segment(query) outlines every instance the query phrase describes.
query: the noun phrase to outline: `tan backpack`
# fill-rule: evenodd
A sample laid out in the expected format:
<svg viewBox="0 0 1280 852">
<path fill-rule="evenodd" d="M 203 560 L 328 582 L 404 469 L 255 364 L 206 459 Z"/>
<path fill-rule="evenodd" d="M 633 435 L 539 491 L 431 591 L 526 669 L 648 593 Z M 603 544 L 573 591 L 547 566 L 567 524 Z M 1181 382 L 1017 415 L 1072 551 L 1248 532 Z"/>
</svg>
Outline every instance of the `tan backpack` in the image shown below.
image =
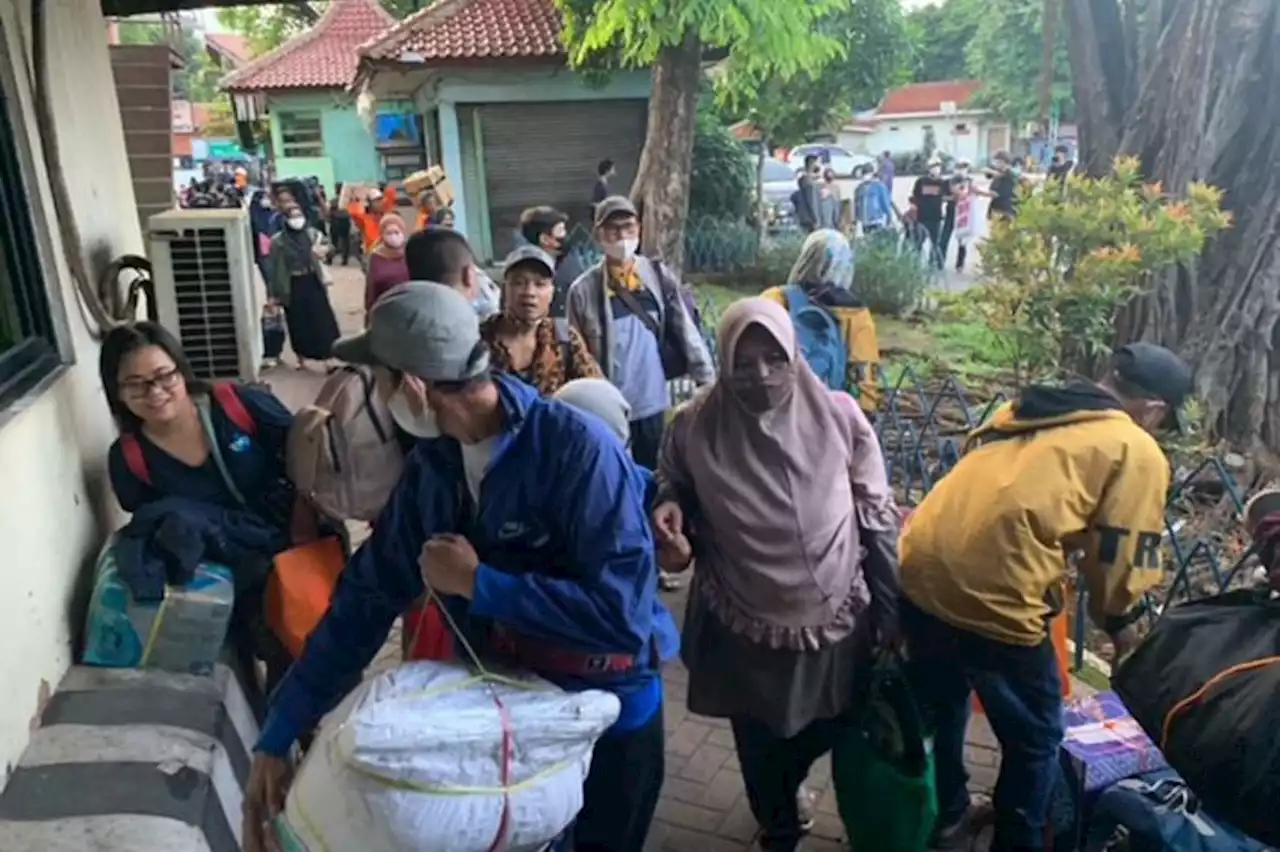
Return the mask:
<svg viewBox="0 0 1280 852">
<path fill-rule="evenodd" d="M 299 492 L 328 517 L 339 520 L 373 521 L 385 505 L 402 472 L 404 460 L 390 411 L 377 392 L 372 371 L 366 367 L 345 366 L 335 371 L 326 381 L 313 404 L 302 409 L 295 417 L 288 436 L 286 458 L 289 477 Z"/>
</svg>

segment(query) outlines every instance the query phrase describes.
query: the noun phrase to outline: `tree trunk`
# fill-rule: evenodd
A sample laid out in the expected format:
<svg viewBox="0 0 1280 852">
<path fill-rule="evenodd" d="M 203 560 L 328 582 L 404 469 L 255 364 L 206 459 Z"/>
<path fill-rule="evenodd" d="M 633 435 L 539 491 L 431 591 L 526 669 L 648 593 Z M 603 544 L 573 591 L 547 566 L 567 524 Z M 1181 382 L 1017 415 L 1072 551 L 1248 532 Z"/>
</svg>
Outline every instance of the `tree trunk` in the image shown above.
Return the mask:
<svg viewBox="0 0 1280 852">
<path fill-rule="evenodd" d="M 683 270 L 684 238 L 689 206 L 689 190 L 701 68 L 701 46 L 695 34 L 689 34 L 681 45 L 663 48 L 653 68 L 647 131 L 635 182 L 630 194 L 642 213 L 643 246 L 646 254 L 661 258 L 675 270 Z"/>
<path fill-rule="evenodd" d="M 1065 4 L 1084 166 L 1101 173 L 1117 153 L 1138 156 L 1148 179 L 1161 181 L 1167 192 L 1180 195 L 1191 180 L 1205 181 L 1224 190 L 1224 204 L 1235 216 L 1235 224 L 1209 244 L 1197 262 L 1159 277 L 1149 295 L 1130 306 L 1118 325 L 1118 343 L 1145 337 L 1175 349 L 1196 367 L 1196 388 L 1213 433 L 1246 449 L 1280 450 L 1280 211 L 1280 47 L 1280 5 L 1273 0 L 1147 0 L 1143 16 L 1123 15 L 1118 0 L 1079 0 Z"/>
<path fill-rule="evenodd" d="M 757 234 L 756 255 L 757 261 L 764 246 L 769 224 L 768 218 L 769 210 L 763 192 L 764 181 L 763 174 L 768 148 L 768 139 L 761 135 L 761 148 L 757 158 L 756 169 L 756 194 Z"/>
</svg>

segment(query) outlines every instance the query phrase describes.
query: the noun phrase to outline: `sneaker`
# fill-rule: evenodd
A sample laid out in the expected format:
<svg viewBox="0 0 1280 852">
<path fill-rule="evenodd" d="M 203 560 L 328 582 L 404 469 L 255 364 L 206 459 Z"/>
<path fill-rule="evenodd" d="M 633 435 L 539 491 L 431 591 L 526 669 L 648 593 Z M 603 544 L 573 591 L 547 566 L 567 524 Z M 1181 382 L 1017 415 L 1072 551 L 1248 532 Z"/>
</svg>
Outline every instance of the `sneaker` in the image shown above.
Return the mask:
<svg viewBox="0 0 1280 852">
<path fill-rule="evenodd" d="M 975 839 L 983 830 L 994 822 L 994 809 L 989 801 L 973 802 L 959 819 L 948 825 L 936 827 L 929 843 L 929 852 L 956 852 L 956 850 L 971 850 Z"/>
<path fill-rule="evenodd" d="M 799 820 L 799 828 L 803 834 L 807 834 L 813 830 L 816 821 L 815 806 L 815 796 L 802 784 L 799 788 L 796 795 L 796 803 Z M 756 849 L 769 850 L 768 839 L 765 835 L 765 830 L 762 826 L 757 832 L 754 842 Z"/>
<path fill-rule="evenodd" d="M 797 792 L 796 803 L 799 816 L 801 830 L 806 833 L 810 832 L 814 827 L 816 819 L 815 810 L 815 796 L 802 784 Z"/>
</svg>

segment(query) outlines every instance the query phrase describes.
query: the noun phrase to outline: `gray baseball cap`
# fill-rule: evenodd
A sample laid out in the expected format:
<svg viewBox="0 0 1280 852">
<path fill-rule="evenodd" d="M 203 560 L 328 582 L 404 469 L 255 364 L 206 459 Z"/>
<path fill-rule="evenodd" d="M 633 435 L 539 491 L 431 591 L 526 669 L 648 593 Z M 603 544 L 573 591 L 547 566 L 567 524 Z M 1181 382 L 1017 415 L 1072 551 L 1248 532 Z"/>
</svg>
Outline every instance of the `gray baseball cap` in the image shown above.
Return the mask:
<svg viewBox="0 0 1280 852">
<path fill-rule="evenodd" d="M 333 357 L 350 363 L 383 366 L 435 382 L 464 381 L 485 373 L 489 365 L 489 351 L 481 338 L 477 314 L 471 303 L 458 291 L 437 283 L 409 282 L 388 292 L 373 306 L 366 331 L 333 344 Z"/>
<path fill-rule="evenodd" d="M 547 275 L 553 277 L 555 273 L 555 262 L 549 254 L 538 246 L 527 244 L 518 247 L 510 253 L 504 261 L 503 270 L 504 275 L 520 264 L 528 263 L 535 264 L 543 268 Z"/>
<path fill-rule="evenodd" d="M 629 198 L 615 195 L 607 197 L 598 204 L 595 210 L 594 227 L 598 228 L 610 218 L 621 215 L 628 215 L 634 217 L 638 215 L 635 206 Z"/>
</svg>

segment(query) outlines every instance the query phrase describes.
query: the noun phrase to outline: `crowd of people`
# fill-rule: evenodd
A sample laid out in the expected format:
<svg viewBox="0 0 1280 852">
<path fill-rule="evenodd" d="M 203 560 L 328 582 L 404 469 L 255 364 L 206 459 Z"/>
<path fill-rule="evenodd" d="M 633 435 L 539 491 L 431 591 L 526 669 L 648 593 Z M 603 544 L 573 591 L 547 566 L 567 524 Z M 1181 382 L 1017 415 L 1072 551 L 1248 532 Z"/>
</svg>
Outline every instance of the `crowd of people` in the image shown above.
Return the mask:
<svg viewBox="0 0 1280 852">
<path fill-rule="evenodd" d="M 974 204 L 978 198 L 988 198 L 987 218 L 1010 218 L 1016 215 L 1020 190 L 1030 185 L 1024 174 L 1026 162 L 1003 151 L 994 152 L 989 167 L 983 170 L 987 185 L 977 184 L 972 163 L 964 157 L 954 160 L 950 173 L 944 174 L 944 159 L 936 154 L 928 159 L 925 173 L 914 180 L 905 210 L 898 210 L 892 197 L 896 171 L 892 154 L 885 150 L 856 182 L 847 212 L 835 171 L 824 165 L 815 153 L 806 156 L 791 199 L 798 225 L 806 234 L 823 228 L 853 233 L 856 228 L 865 236 L 884 232 L 900 221 L 904 239 L 933 269 L 943 269 L 955 244 L 955 270 L 965 270 L 970 247 L 982 231 Z M 1051 186 L 1059 186 L 1075 168 L 1068 146 L 1057 145 L 1046 173 Z"/>
<path fill-rule="evenodd" d="M 561 849 L 642 852 L 664 778 L 663 664 L 679 655 L 687 666 L 689 711 L 728 720 L 762 848 L 794 851 L 813 819 L 802 781 L 857 711 L 872 666 L 887 655 L 901 658 L 936 737 L 939 847 L 962 842 L 993 822 L 995 852 L 1043 850 L 1061 732 L 1058 673 L 1046 627 L 1071 549 L 1082 548 L 1097 621 L 1127 648 L 1144 590 L 1160 577 L 1150 536 L 1159 536 L 1168 465 L 1150 433 L 1172 423 L 1191 388 L 1190 371 L 1170 352 L 1147 344 L 1124 348 L 1104 381 L 1029 388 L 972 435 L 962 462 L 923 501 L 904 530 L 872 422 L 879 402 L 874 318 L 858 298 L 853 247 L 839 230 L 817 227 L 807 238 L 786 284 L 733 304 L 718 322 L 714 360 L 678 272 L 640 253 L 641 222 L 629 198 L 605 194 L 594 206 L 592 226 L 604 259 L 587 269 L 565 271 L 565 216 L 551 208 L 531 208 L 522 219 L 523 244 L 505 260 L 499 298 L 487 300 L 476 257 L 466 239 L 435 209 L 412 229 L 394 210 L 394 193 L 377 191 L 344 207 L 367 261 L 366 329 L 340 341 L 323 282 L 333 246 L 287 193 L 254 202 L 271 305 L 283 308 L 299 359 L 333 359 L 368 369 L 406 450 L 403 473 L 364 545 L 350 557 L 328 611 L 296 661 L 273 668 L 272 690 L 245 797 L 245 848 L 266 850 L 290 783 L 292 747 L 357 683 L 397 619 L 420 607 L 427 588 L 439 595 L 473 648 L 534 672 L 567 690 L 602 689 L 618 695 L 622 714 L 595 747 L 579 816 Z M 143 322 L 111 331 L 102 349 L 102 378 L 118 423 L 154 467 L 150 483 L 137 483 L 117 445 L 112 451 L 111 479 L 125 509 L 172 497 L 253 512 L 295 541 L 317 534 L 304 497 L 290 490 L 282 449 L 292 415 L 267 390 L 238 390 L 259 428 L 247 436 L 215 403 L 211 429 L 200 421 L 210 395 L 165 329 Z M 971 804 L 962 755 L 970 694 L 977 690 L 1002 746 L 1003 760 L 993 806 Z M 238 590 L 237 642 L 277 661 L 280 650 L 262 637 L 258 580 Z M 661 576 L 694 569 L 682 633 L 659 595 Z M 837 372 L 822 364 L 805 311 L 824 312 L 838 331 Z M 701 390 L 673 411 L 667 380 L 688 375 Z"/>
</svg>

